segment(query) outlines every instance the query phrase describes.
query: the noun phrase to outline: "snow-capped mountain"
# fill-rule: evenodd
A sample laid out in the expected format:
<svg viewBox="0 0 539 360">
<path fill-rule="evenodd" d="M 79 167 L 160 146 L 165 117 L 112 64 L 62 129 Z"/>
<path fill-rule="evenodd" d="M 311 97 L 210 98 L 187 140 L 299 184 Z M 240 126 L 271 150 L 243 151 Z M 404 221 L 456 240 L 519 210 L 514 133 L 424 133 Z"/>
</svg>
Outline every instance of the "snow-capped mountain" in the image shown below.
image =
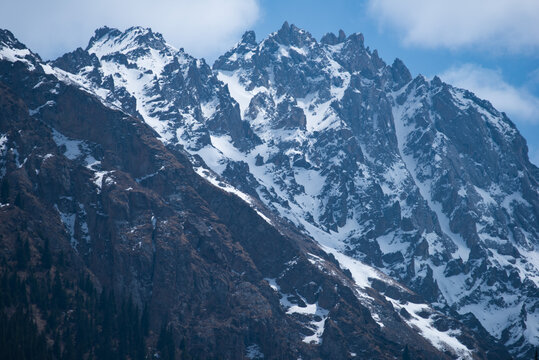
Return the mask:
<svg viewBox="0 0 539 360">
<path fill-rule="evenodd" d="M 507 117 L 468 91 L 454 88 L 435 77 L 431 82 L 420 75 L 414 79 L 398 58 L 390 67 L 375 52 L 365 48 L 362 35 L 327 34 L 319 43 L 307 32 L 285 23 L 281 29 L 258 44 L 248 32 L 237 46 L 216 61 L 214 69 L 240 105 L 243 116 L 263 142 L 249 152 L 237 153 L 217 142 L 212 146 L 223 154 L 222 163 L 235 162 L 246 163 L 257 184 L 255 188 L 261 200 L 283 217 L 290 219 L 321 243 L 369 263 L 405 283 L 439 308 L 464 314 L 472 313 L 490 333 L 499 339 L 517 356 L 528 356 L 539 341 L 539 257 L 539 171 L 528 159 L 525 141 Z M 236 187 L 243 188 L 245 175 L 223 171 L 210 159 L 207 164 Z"/>
<path fill-rule="evenodd" d="M 250 144 L 258 140 L 249 127 L 247 122 L 242 121 L 235 102 L 230 96 L 223 83 L 217 80 L 209 66 L 202 60 L 198 60 L 166 43 L 160 34 L 140 27 L 134 27 L 123 32 L 105 27 L 97 30 L 86 50 L 79 49 L 56 60 L 54 66 L 76 75 L 74 80 L 80 82 L 114 105 L 142 118 L 156 130 L 165 144 L 189 143 L 198 148 L 210 144 L 209 131 L 226 133 L 232 136 L 235 146 L 241 149 L 248 148 Z"/>
<path fill-rule="evenodd" d="M 217 175 L 199 166 L 202 162 L 165 137 L 171 125 L 165 122 L 159 133 L 139 118 L 129 115 L 130 111 L 140 116 L 138 101 L 146 95 L 152 84 L 141 85 L 132 95 L 121 87 L 106 90 L 91 83 L 89 73 L 100 83 L 104 78 L 97 59 L 81 49 L 62 58 L 64 70 L 43 61 L 3 29 L 0 36 L 0 239 L 3 250 L 0 254 L 0 316 L 15 327 L 25 326 L 25 336 L 6 344 L 7 332 L 0 335 L 0 354 L 36 353 L 39 358 L 186 358 L 306 358 L 345 359 L 362 357 L 393 360 L 405 353 L 418 359 L 490 358 L 499 360 L 510 356 L 489 334 L 477 334 L 478 329 L 437 311 L 419 296 L 381 272 L 330 247 L 323 247 L 267 211 L 260 200 L 218 180 Z M 239 112 L 239 108 L 212 73 L 205 83 L 219 83 L 214 89 Z M 116 35 L 138 41 L 138 36 L 146 37 L 151 31 L 134 28 Z M 84 75 L 69 73 L 65 69 L 79 60 L 86 69 Z M 259 139 L 245 145 L 252 148 L 263 141 Z M 172 57 L 185 55 L 170 48 Z M 149 53 L 146 42 L 139 54 Z M 217 130 L 206 130 L 212 139 Z M 135 70 L 143 65 L 128 65 Z M 155 110 L 149 103 L 146 112 Z"/>
<path fill-rule="evenodd" d="M 285 22 L 282 28 L 258 43 L 253 32 L 247 32 L 235 47 L 218 59 L 212 68 L 167 44 L 160 34 L 136 26 L 123 32 L 108 28 L 98 29 L 85 50 L 78 49 L 47 65 L 58 77 L 88 89 L 110 105 L 145 120 L 168 148 L 188 152 L 197 172 L 213 184 L 242 198 L 271 225 L 308 235 L 346 267 L 351 257 L 373 266 L 417 292 L 434 309 L 457 318 L 479 333 L 482 327 L 505 345 L 516 358 L 528 358 L 539 343 L 539 170 L 528 161 L 526 143 L 507 116 L 466 90 L 454 88 L 438 79 L 414 78 L 398 58 L 389 66 L 375 52 L 365 47 L 362 34 L 328 34 L 318 41 L 307 32 Z M 375 281 L 369 284 L 384 294 L 384 285 Z M 362 270 L 352 273 L 359 283 Z"/>
</svg>

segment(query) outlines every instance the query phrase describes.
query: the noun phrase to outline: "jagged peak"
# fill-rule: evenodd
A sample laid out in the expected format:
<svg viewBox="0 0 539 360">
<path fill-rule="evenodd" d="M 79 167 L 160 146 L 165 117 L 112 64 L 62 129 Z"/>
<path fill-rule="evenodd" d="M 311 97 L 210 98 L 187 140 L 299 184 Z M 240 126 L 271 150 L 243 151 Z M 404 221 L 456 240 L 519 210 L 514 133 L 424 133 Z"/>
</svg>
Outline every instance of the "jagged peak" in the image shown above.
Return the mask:
<svg viewBox="0 0 539 360">
<path fill-rule="evenodd" d="M 239 43 L 214 63 L 214 69 L 230 70 L 237 67 L 237 65 L 228 66 L 240 60 L 252 63 L 253 55 L 255 59 L 259 56 L 265 57 L 267 55 L 274 56 L 279 59 L 283 56 L 288 57 L 289 51 L 293 51 L 301 56 L 305 56 L 318 45 L 316 39 L 308 32 L 296 26 L 285 21 L 281 28 L 277 31 L 270 34 L 263 40 L 257 43 L 253 32 L 247 32 Z"/>
<path fill-rule="evenodd" d="M 310 43 L 317 42 L 310 33 L 298 27 L 293 24 L 289 25 L 289 24 L 286 20 L 280 29 L 276 32 L 270 35 L 269 38 L 274 39 L 277 43 L 288 46 L 296 46 L 301 47 Z"/>
<path fill-rule="evenodd" d="M 258 45 L 255 32 L 251 30 L 252 31 L 247 31 L 243 34 L 241 39 L 234 47 L 229 50 L 224 54 L 217 58 L 213 65 L 213 69 L 218 69 L 229 70 L 236 69 L 238 65 L 236 64 L 239 54 L 242 59 L 246 59 L 240 55 L 242 55 L 254 50 Z"/>
<path fill-rule="evenodd" d="M 338 38 L 339 42 L 341 42 L 345 40 L 346 39 L 346 35 L 344 31 L 341 29 L 340 28 Z"/>
<path fill-rule="evenodd" d="M 103 27 L 98 28 L 94 31 L 94 35 L 90 38 L 89 42 L 86 48 L 86 50 L 88 50 L 98 41 L 104 37 L 108 35 L 109 37 L 112 36 L 117 36 L 121 35 L 121 31 L 115 28 L 112 28 L 107 26 L 103 26 Z"/>
<path fill-rule="evenodd" d="M 133 34 L 138 37 L 155 39 L 164 43 L 165 41 L 161 33 L 152 31 L 151 27 L 134 26 L 125 30 L 124 34 Z"/>
<path fill-rule="evenodd" d="M 432 80 L 431 82 L 434 86 L 438 87 L 443 85 L 444 84 L 442 80 L 436 75 L 435 75 Z"/>
<path fill-rule="evenodd" d="M 136 25 L 137 26 L 132 26 L 126 29 L 124 33 L 130 33 L 134 32 L 141 33 L 151 33 L 152 31 L 152 29 L 148 27 L 148 28 Z"/>
<path fill-rule="evenodd" d="M 123 32 L 115 28 L 104 26 L 96 30 L 93 37 L 90 40 L 86 50 L 90 52 L 97 52 L 102 53 L 101 55 L 124 50 L 127 48 L 140 47 L 147 47 L 159 50 L 163 50 L 167 45 L 161 33 L 153 32 L 151 28 L 147 28 L 139 26 L 134 26 L 127 29 Z"/>
<path fill-rule="evenodd" d="M 0 29 L 0 60 L 3 59 L 13 62 L 21 61 L 22 62 L 27 63 L 29 67 L 33 67 L 36 63 L 41 62 L 41 58 L 36 54 L 32 52 L 22 43 L 8 30 L 4 29 Z"/>
<path fill-rule="evenodd" d="M 345 33 L 341 28 L 338 33 L 338 36 L 331 32 L 328 33 L 323 36 L 320 41 L 322 44 L 331 45 L 336 45 L 342 43 L 346 40 L 346 35 Z"/>
<path fill-rule="evenodd" d="M 18 42 L 13 34 L 13 33 L 6 29 L 0 29 L 0 43 L 5 44 L 8 42 Z"/>
<path fill-rule="evenodd" d="M 399 87 L 408 83 L 413 79 L 409 70 L 401 59 L 397 58 L 396 57 L 391 67 L 391 71 L 393 79 L 397 86 Z"/>
<path fill-rule="evenodd" d="M 76 73 L 81 68 L 85 66 L 99 66 L 99 60 L 95 54 L 91 54 L 87 51 L 79 47 L 75 50 L 64 54 L 53 61 L 52 62 L 53 66 L 72 73 Z"/>
<path fill-rule="evenodd" d="M 13 33 L 6 29 L 0 29 L 0 48 L 5 47 L 13 49 L 27 49 L 27 47 L 16 38 Z"/>
<path fill-rule="evenodd" d="M 410 84 L 411 88 L 416 89 L 417 89 L 423 86 L 428 86 L 429 82 L 430 83 L 428 78 L 421 74 L 419 74 L 411 80 Z"/>
<path fill-rule="evenodd" d="M 242 36 L 240 43 L 240 44 L 257 45 L 256 39 L 256 35 L 254 31 L 250 30 L 251 31 L 246 31 Z"/>
<path fill-rule="evenodd" d="M 250 62 L 252 53 L 245 57 L 249 52 L 267 51 L 272 52 L 276 52 L 279 46 L 305 48 L 317 43 L 310 33 L 296 26 L 285 21 L 279 30 L 270 34 L 269 36 L 259 43 L 257 43 L 254 31 L 248 31 L 244 33 L 241 40 L 230 50 L 216 60 L 213 65 L 213 69 L 230 70 L 236 69 L 239 65 L 237 63 L 239 58 Z"/>
<path fill-rule="evenodd" d="M 361 33 L 353 33 L 346 38 L 346 42 L 349 43 L 359 46 L 360 48 L 364 48 L 364 35 Z"/>
</svg>

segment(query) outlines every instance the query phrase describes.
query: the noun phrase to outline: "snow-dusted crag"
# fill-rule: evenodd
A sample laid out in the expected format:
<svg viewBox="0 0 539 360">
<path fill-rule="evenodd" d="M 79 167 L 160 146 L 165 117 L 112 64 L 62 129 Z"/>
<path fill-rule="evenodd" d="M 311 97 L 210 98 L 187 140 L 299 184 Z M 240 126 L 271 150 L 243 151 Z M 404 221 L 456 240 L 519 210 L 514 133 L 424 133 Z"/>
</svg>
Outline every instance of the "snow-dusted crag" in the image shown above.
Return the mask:
<svg viewBox="0 0 539 360">
<path fill-rule="evenodd" d="M 539 223 L 538 169 L 528 161 L 526 143 L 509 119 L 485 101 L 464 90 L 454 88 L 437 78 L 430 81 L 421 76 L 413 79 L 400 59 L 388 67 L 375 52 L 365 48 L 362 35 L 327 34 L 318 42 L 305 31 L 285 23 L 281 29 L 258 44 L 248 32 L 236 47 L 216 61 L 214 68 L 242 109 L 243 118 L 248 121 L 264 143 L 242 156 L 218 148 L 229 160 L 246 162 L 259 185 L 257 192 L 266 204 L 307 231 L 318 241 L 374 265 L 407 284 L 441 309 L 462 314 L 473 313 L 488 331 L 507 345 L 516 356 L 525 356 L 539 341 L 538 251 Z M 233 184 L 242 187 L 241 177 L 222 173 Z"/>
<path fill-rule="evenodd" d="M 539 184 L 539 170 L 528 161 L 526 143 L 508 117 L 469 92 L 444 83 L 438 78 L 413 77 L 400 59 L 388 66 L 375 52 L 365 47 L 362 34 L 328 34 L 318 41 L 307 32 L 285 22 L 281 29 L 258 43 L 253 32 L 247 32 L 235 47 L 218 59 L 211 70 L 206 63 L 168 45 L 159 34 L 136 26 L 123 32 L 107 28 L 97 30 L 86 50 L 79 49 L 54 61 L 51 66 L 68 78 L 94 92 L 107 102 L 145 120 L 168 146 L 182 148 L 191 154 L 199 173 L 215 184 L 251 203 L 269 223 L 287 222 L 330 249 L 368 263 L 410 287 L 440 311 L 459 317 L 471 327 L 482 326 L 518 357 L 528 357 L 539 343 Z"/>
<path fill-rule="evenodd" d="M 248 123 L 241 120 L 237 105 L 226 90 L 226 86 L 215 78 L 210 67 L 202 60 L 198 60 L 166 43 L 161 35 L 140 27 L 133 27 L 122 33 L 118 30 L 105 27 L 96 31 L 86 50 L 79 49 L 56 60 L 52 65 L 76 76 L 72 79 L 80 82 L 114 105 L 142 118 L 155 129 L 165 144 L 183 144 L 191 148 L 200 148 L 210 143 L 209 131 L 229 134 L 238 148 L 245 149 L 258 140 L 249 127 Z"/>
</svg>

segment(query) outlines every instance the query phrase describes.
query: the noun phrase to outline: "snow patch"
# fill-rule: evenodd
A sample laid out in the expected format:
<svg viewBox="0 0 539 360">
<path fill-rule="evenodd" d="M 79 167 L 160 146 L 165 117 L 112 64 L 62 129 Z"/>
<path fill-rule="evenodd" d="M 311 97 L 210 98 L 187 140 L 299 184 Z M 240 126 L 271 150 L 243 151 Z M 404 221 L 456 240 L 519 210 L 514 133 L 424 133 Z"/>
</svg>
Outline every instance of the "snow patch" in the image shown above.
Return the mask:
<svg viewBox="0 0 539 360">
<path fill-rule="evenodd" d="M 308 303 L 305 298 L 298 294 L 293 295 L 282 293 L 280 288 L 277 284 L 276 279 L 266 278 L 265 279 L 269 284 L 271 288 L 279 294 L 281 306 L 285 309 L 286 313 L 290 315 L 295 314 L 307 315 L 311 320 L 305 326 L 313 332 L 313 335 L 308 335 L 303 338 L 303 342 L 310 344 L 320 344 L 322 341 L 322 334 L 323 336 L 325 322 L 328 317 L 329 311 L 319 306 L 318 302 L 312 303 Z M 301 299 L 305 306 L 301 306 L 290 301 L 290 299 L 296 298 L 296 297 Z"/>
<path fill-rule="evenodd" d="M 70 160 L 74 160 L 82 155 L 81 148 L 84 148 L 84 144 L 82 141 L 74 140 L 70 139 L 59 132 L 56 129 L 52 129 L 53 135 L 53 139 L 58 147 L 64 146 L 66 151 L 62 154 Z"/>
<path fill-rule="evenodd" d="M 103 182 L 105 179 L 105 184 L 107 185 L 111 185 L 115 183 L 114 180 L 106 176 L 111 176 L 111 174 L 115 171 L 113 170 L 111 171 L 95 171 L 93 179 L 93 181 L 97 188 L 97 191 L 98 195 L 101 191 L 103 186 Z"/>
<path fill-rule="evenodd" d="M 59 214 L 60 218 L 66 229 L 70 237 L 70 243 L 73 249 L 78 252 L 78 241 L 74 238 L 75 232 L 75 227 L 76 215 L 75 213 L 71 213 L 63 212 L 59 209 L 58 205 L 53 205 Z"/>
<path fill-rule="evenodd" d="M 253 360 L 264 359 L 264 355 L 261 350 L 259 346 L 257 344 L 254 344 L 250 345 L 246 348 L 245 357 Z"/>
<path fill-rule="evenodd" d="M 241 114 L 243 114 L 248 109 L 251 99 L 257 94 L 262 91 L 267 90 L 262 87 L 258 87 L 250 91 L 246 90 L 242 84 L 240 78 L 240 74 L 235 72 L 225 71 L 220 70 L 216 73 L 219 80 L 228 85 L 228 87 L 230 94 L 239 105 Z"/>
<path fill-rule="evenodd" d="M 444 332 L 437 329 L 434 326 L 430 316 L 425 319 L 423 316 L 417 315 L 423 312 L 432 313 L 432 309 L 428 306 L 424 304 L 416 304 L 408 302 L 402 304 L 401 302 L 385 297 L 390 301 L 391 301 L 396 310 L 405 309 L 410 315 L 410 319 L 404 319 L 410 326 L 417 329 L 423 337 L 429 341 L 434 346 L 442 352 L 448 351 L 459 357 L 461 359 L 473 359 L 473 353 L 455 337 L 461 334 L 459 330 L 449 330 Z"/>
<path fill-rule="evenodd" d="M 41 111 L 42 108 L 50 106 L 54 106 L 56 104 L 55 101 L 50 100 L 45 103 L 46 104 L 41 105 L 35 109 L 29 109 L 29 115 L 32 116 L 33 116 L 37 114 Z"/>
<path fill-rule="evenodd" d="M 27 49 L 17 49 L 4 46 L 4 47 L 0 48 L 0 59 L 9 61 L 10 62 L 15 62 L 19 61 L 23 63 L 27 66 L 30 71 L 34 71 L 35 67 L 26 57 L 30 57 L 32 56 L 31 52 Z"/>
</svg>

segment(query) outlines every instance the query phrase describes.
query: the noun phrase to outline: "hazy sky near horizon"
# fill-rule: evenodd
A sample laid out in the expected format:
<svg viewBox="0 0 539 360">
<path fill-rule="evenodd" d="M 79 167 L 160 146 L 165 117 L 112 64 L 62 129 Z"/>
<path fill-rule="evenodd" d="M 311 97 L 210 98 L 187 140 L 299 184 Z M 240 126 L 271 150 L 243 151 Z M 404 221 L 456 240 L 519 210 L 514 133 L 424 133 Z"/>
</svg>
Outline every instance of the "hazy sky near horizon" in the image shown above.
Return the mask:
<svg viewBox="0 0 539 360">
<path fill-rule="evenodd" d="M 0 15 L 0 27 L 12 31 L 19 40 L 46 59 L 52 59 L 78 47 L 85 47 L 94 30 L 104 25 L 123 29 L 135 25 L 146 26 L 162 33 L 167 41 L 177 47 L 182 47 L 194 56 L 206 58 L 210 63 L 238 41 L 244 31 L 254 29 L 259 41 L 279 28 L 285 20 L 309 31 L 318 39 L 325 33 L 342 29 L 347 33 L 363 32 L 367 46 L 378 49 L 380 56 L 389 64 L 396 56 L 402 59 L 414 75 L 422 74 L 428 77 L 439 75 L 443 80 L 456 86 L 465 88 L 490 101 L 499 109 L 507 113 L 528 140 L 531 160 L 539 166 L 539 1 L 535 0 L 422 0 L 277 0 L 155 0 L 151 2 L 131 0 L 84 0 L 80 1 L 62 0 L 19 0 L 4 3 Z"/>
</svg>

